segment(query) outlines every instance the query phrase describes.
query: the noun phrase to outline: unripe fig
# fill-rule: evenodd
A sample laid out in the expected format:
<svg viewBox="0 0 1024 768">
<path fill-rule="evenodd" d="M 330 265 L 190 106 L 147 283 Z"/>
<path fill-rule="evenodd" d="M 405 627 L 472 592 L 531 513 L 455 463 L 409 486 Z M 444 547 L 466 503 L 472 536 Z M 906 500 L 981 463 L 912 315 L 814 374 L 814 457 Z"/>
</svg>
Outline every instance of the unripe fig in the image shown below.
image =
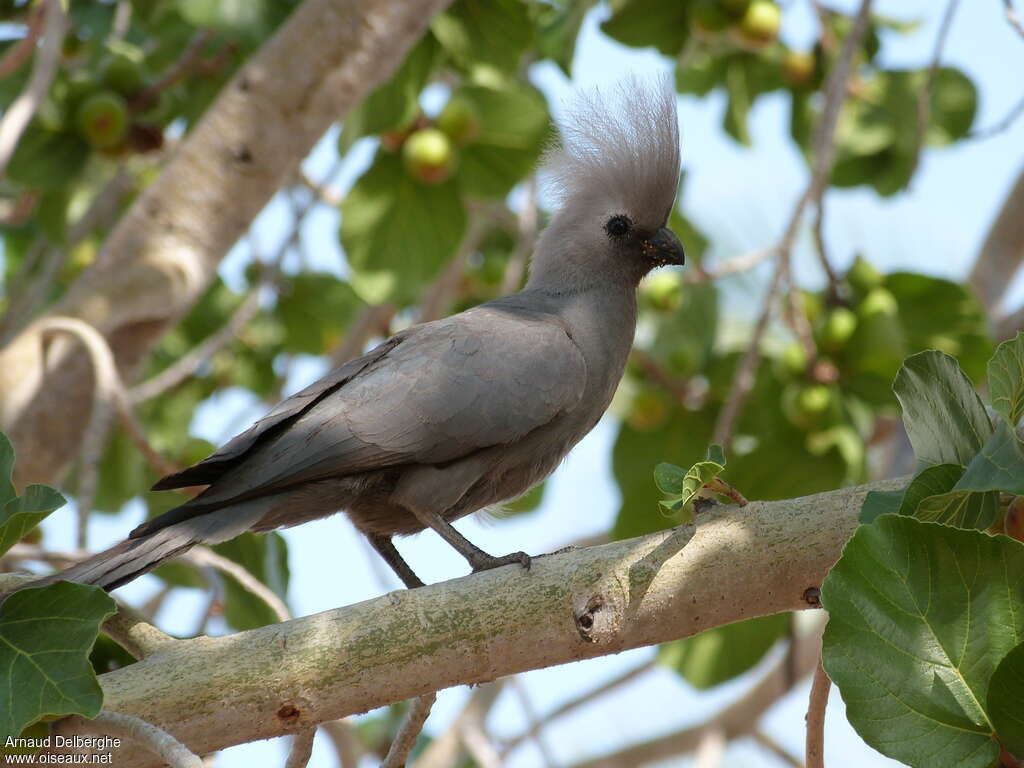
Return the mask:
<svg viewBox="0 0 1024 768">
<path fill-rule="evenodd" d="M 810 52 L 804 52 L 792 50 L 787 50 L 782 61 L 782 76 L 792 87 L 799 88 L 812 85 L 815 78 L 816 63 L 814 54 Z"/>
<path fill-rule="evenodd" d="M 654 309 L 658 311 L 667 312 L 678 310 L 682 303 L 682 285 L 677 275 L 670 272 L 659 272 L 644 280 L 641 284 L 641 294 L 643 299 Z"/>
<path fill-rule="evenodd" d="M 101 77 L 105 85 L 120 94 L 129 97 L 141 91 L 145 83 L 145 76 L 141 63 L 127 56 L 119 54 L 110 57 L 103 64 L 101 70 Z"/>
<path fill-rule="evenodd" d="M 403 145 L 403 160 L 407 170 L 413 178 L 425 183 L 434 184 L 443 182 L 451 176 L 455 165 L 455 151 L 447 135 L 437 128 L 425 128 L 412 133 Z"/>
<path fill-rule="evenodd" d="M 894 295 L 885 288 L 878 287 L 869 291 L 857 307 L 858 314 L 863 318 L 868 318 L 879 315 L 890 317 L 896 316 L 898 312 L 898 303 Z"/>
<path fill-rule="evenodd" d="M 856 314 L 845 307 L 837 307 L 828 313 L 821 335 L 821 345 L 829 351 L 834 352 L 842 348 L 847 342 L 856 330 L 858 320 Z"/>
<path fill-rule="evenodd" d="M 480 129 L 480 117 L 476 108 L 463 98 L 456 96 L 450 99 L 436 120 L 436 127 L 442 131 L 454 142 L 459 145 L 467 144 L 479 135 Z"/>
<path fill-rule="evenodd" d="M 748 47 L 756 50 L 765 47 L 777 39 L 781 23 L 781 11 L 779 7 L 769 0 L 753 0 L 735 28 L 741 42 Z"/>
<path fill-rule="evenodd" d="M 858 255 L 846 274 L 846 278 L 852 288 L 861 293 L 865 294 L 881 284 L 884 278 L 881 272 L 866 260 Z"/>
<path fill-rule="evenodd" d="M 128 110 L 125 100 L 119 95 L 110 91 L 101 91 L 84 100 L 76 112 L 76 124 L 81 135 L 93 146 L 100 149 L 112 149 L 121 144 L 126 136 L 128 125 Z"/>
</svg>

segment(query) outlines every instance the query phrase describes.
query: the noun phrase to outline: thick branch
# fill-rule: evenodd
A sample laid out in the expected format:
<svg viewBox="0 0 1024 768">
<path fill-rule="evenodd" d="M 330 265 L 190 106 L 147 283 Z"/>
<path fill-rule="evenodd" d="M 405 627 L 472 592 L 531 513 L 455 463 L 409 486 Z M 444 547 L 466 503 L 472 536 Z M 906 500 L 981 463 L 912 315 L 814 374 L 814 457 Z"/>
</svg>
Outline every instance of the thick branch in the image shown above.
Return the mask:
<svg viewBox="0 0 1024 768">
<path fill-rule="evenodd" d="M 804 590 L 819 585 L 855 527 L 866 490 L 898 488 L 899 479 L 787 501 L 754 502 L 743 508 L 721 506 L 701 515 L 697 526 L 680 527 L 639 538 L 537 558 L 529 571 L 508 567 L 410 591 L 401 591 L 339 609 L 225 637 L 188 640 L 101 677 L 107 710 L 132 714 L 171 732 L 198 755 L 257 739 L 304 731 L 313 725 L 445 688 L 677 639 L 737 620 L 807 607 Z M 128 745 L 112 757 L 120 768 L 154 765 L 151 755 Z"/>
<path fill-rule="evenodd" d="M 52 311 L 84 320 L 105 335 L 127 379 L 162 333 L 189 309 L 213 276 L 219 262 L 330 124 L 340 119 L 378 84 L 387 79 L 427 26 L 431 17 L 451 0 L 425 0 L 397 3 L 386 0 L 306 0 L 225 88 L 161 174 L 124 215 L 96 259 Z M 46 358 L 36 325 L 30 325 L 0 353 L 0 425 L 20 448 L 17 482 L 54 481 L 78 452 L 91 398 L 91 386 L 83 386 L 86 363 L 81 354 L 65 347 Z"/>
<path fill-rule="evenodd" d="M 976 292 L 983 305 L 997 315 L 1006 291 L 1024 259 L 1024 168 L 1022 170 L 1004 201 L 1001 209 L 990 229 L 969 276 L 969 282 Z"/>
</svg>

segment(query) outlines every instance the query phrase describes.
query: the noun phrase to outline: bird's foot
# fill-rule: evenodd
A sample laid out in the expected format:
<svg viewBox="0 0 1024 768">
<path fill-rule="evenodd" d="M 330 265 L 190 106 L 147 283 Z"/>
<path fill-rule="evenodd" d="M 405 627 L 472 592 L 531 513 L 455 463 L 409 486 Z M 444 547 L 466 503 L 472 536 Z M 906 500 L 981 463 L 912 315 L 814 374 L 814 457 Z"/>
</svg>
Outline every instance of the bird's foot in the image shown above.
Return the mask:
<svg viewBox="0 0 1024 768">
<path fill-rule="evenodd" d="M 521 551 L 498 557 L 492 556 L 482 552 L 475 556 L 471 559 L 472 571 L 474 573 L 488 570 L 515 563 L 520 564 L 524 569 L 529 570 L 531 565 L 531 556 Z"/>
</svg>

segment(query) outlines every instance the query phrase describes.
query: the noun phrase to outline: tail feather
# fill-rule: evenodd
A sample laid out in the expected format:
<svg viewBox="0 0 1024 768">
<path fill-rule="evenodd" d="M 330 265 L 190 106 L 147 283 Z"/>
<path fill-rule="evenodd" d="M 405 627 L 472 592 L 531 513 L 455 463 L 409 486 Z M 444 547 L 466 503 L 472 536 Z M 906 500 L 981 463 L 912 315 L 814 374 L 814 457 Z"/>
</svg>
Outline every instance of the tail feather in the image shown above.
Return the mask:
<svg viewBox="0 0 1024 768">
<path fill-rule="evenodd" d="M 215 543 L 228 540 L 253 527 L 275 502 L 274 496 L 218 510 L 159 529 L 148 535 L 127 539 L 65 570 L 23 585 L 19 589 L 43 586 L 62 580 L 97 586 L 110 591 L 148 572 L 203 542 Z"/>
</svg>

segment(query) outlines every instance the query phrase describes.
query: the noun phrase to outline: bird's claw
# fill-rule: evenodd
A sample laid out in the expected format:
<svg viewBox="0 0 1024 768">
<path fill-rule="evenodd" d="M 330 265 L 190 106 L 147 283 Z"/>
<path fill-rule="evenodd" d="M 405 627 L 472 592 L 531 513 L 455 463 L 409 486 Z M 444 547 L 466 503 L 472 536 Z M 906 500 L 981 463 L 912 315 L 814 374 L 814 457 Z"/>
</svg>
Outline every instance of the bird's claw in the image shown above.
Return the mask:
<svg viewBox="0 0 1024 768">
<path fill-rule="evenodd" d="M 472 561 L 472 569 L 473 573 L 489 570 L 506 565 L 517 563 L 521 565 L 524 569 L 529 570 L 531 565 L 531 556 L 521 551 L 499 557 L 483 554 Z"/>
</svg>

